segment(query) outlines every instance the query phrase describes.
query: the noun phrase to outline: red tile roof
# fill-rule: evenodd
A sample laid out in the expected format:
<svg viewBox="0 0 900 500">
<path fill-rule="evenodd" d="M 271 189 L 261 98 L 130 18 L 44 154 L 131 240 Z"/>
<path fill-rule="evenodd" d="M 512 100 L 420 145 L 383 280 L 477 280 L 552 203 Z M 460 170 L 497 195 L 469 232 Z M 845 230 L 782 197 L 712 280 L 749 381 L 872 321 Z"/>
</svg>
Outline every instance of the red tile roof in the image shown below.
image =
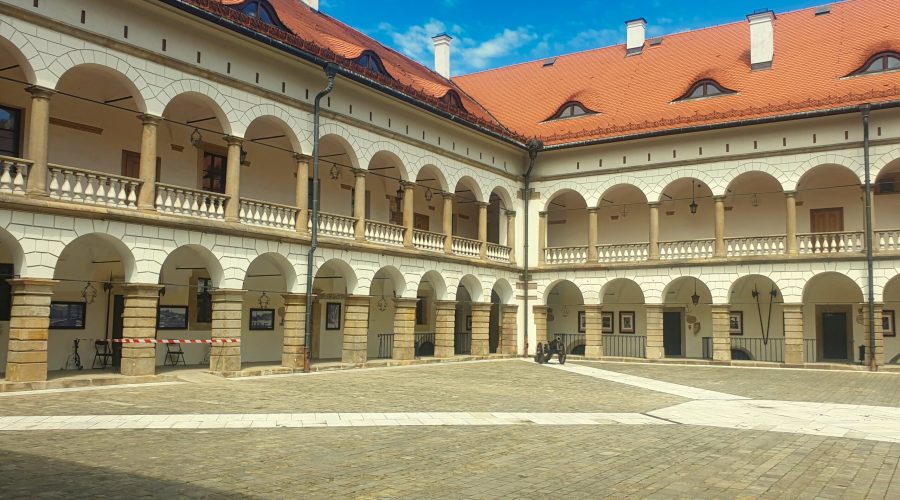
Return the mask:
<svg viewBox="0 0 900 500">
<path fill-rule="evenodd" d="M 541 60 L 459 77 L 452 79 L 504 123 L 521 135 L 540 138 L 549 145 L 608 138 L 689 126 L 713 124 L 900 99 L 900 72 L 844 78 L 877 52 L 888 50 L 900 51 L 900 0 L 856 0 L 832 5 L 831 13 L 816 16 L 813 8 L 777 15 L 774 24 L 775 57 L 771 70 L 751 71 L 749 59 L 749 27 L 746 21 L 666 36 L 659 46 L 645 46 L 642 54 L 626 58 L 624 44 L 558 57 L 552 66 L 544 67 Z M 673 103 L 700 79 L 712 79 L 737 93 Z M 599 114 L 546 122 L 566 101 L 578 101 Z"/>
</svg>

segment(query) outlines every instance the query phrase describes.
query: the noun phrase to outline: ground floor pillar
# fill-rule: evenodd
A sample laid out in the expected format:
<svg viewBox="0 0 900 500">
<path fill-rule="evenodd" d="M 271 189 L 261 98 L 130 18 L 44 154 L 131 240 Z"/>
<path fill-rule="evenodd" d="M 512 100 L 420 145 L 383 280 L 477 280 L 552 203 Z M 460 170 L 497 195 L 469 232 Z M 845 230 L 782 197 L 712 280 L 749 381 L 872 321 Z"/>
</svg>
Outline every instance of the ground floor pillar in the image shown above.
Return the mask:
<svg viewBox="0 0 900 500">
<path fill-rule="evenodd" d="M 12 295 L 9 332 L 9 342 L 5 377 L 8 382 L 31 382 L 47 380 L 48 335 L 51 297 L 57 281 L 46 279 L 21 278 L 8 280 Z"/>
<path fill-rule="evenodd" d="M 517 321 L 518 305 L 500 305 L 501 321 L 501 327 L 500 340 L 498 352 L 501 354 L 509 354 L 513 355 L 517 354 Z"/>
<path fill-rule="evenodd" d="M 585 358 L 590 359 L 601 359 L 603 354 L 602 317 L 602 305 L 585 305 Z"/>
<path fill-rule="evenodd" d="M 214 372 L 232 372 L 241 370 L 241 347 L 240 343 L 242 327 L 243 295 L 243 290 L 216 290 L 211 293 L 212 297 L 212 314 L 211 337 L 212 341 L 227 339 L 238 339 L 237 343 L 227 342 L 215 342 L 211 344 L 210 357 L 210 370 Z"/>
<path fill-rule="evenodd" d="M 123 340 L 135 339 L 139 340 L 156 338 L 156 330 L 159 295 L 162 285 L 144 284 L 127 284 L 123 286 L 124 306 L 122 317 L 123 328 L 122 333 Z M 121 374 L 129 376 L 146 376 L 155 374 L 157 345 L 145 343 L 123 343 L 121 347 Z"/>
<path fill-rule="evenodd" d="M 800 366 L 805 362 L 804 345 L 803 319 L 802 304 L 788 304 L 783 304 L 784 328 L 784 363 L 787 365 Z"/>
<path fill-rule="evenodd" d="M 417 299 L 409 298 L 396 298 L 395 303 L 394 328 L 394 338 L 392 354 L 392 358 L 396 360 L 410 360 L 415 358 L 415 318 Z"/>
<path fill-rule="evenodd" d="M 874 306 L 875 316 L 874 314 L 875 322 L 874 355 L 875 366 L 881 366 L 885 364 L 884 349 L 884 341 L 882 325 L 883 304 L 875 302 Z M 870 346 L 868 303 L 863 308 L 864 319 L 865 355 L 865 364 L 872 367 L 872 350 Z"/>
<path fill-rule="evenodd" d="M 304 368 L 305 345 L 306 294 L 283 294 L 285 311 L 282 357 L 282 366 L 293 369 L 300 369 Z"/>
<path fill-rule="evenodd" d="M 731 361 L 730 317 L 730 310 L 728 305 L 714 305 L 711 307 L 712 329 L 712 355 L 714 361 Z"/>
<path fill-rule="evenodd" d="M 348 296 L 345 301 L 346 308 L 343 333 L 342 354 L 342 363 L 353 364 L 365 363 L 367 359 L 368 324 L 369 318 L 370 296 Z"/>
<path fill-rule="evenodd" d="M 437 301 L 435 305 L 435 358 L 452 358 L 455 354 L 455 321 L 456 301 Z"/>
<path fill-rule="evenodd" d="M 648 359 L 661 359 L 665 357 L 664 346 L 663 323 L 663 305 L 651 305 L 649 304 L 645 306 L 646 312 L 646 336 L 645 357 Z"/>
<path fill-rule="evenodd" d="M 548 307 L 543 305 L 535 305 L 533 308 L 533 318 L 535 329 L 536 345 L 548 342 L 547 341 L 547 325 Z"/>
<path fill-rule="evenodd" d="M 487 356 L 489 352 L 490 312 L 492 305 L 491 303 L 477 303 L 473 302 L 471 305 L 472 317 L 471 355 L 476 356 Z"/>
</svg>

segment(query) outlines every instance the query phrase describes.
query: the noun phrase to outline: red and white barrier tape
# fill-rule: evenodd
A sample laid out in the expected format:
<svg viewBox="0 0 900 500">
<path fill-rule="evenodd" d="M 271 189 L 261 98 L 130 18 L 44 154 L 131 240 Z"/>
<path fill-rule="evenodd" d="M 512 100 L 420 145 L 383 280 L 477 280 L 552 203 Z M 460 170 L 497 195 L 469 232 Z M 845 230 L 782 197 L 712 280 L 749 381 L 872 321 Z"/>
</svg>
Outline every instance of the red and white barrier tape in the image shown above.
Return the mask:
<svg viewBox="0 0 900 500">
<path fill-rule="evenodd" d="M 240 339 L 226 338 L 228 339 L 146 339 L 124 338 L 122 339 L 111 339 L 111 342 L 126 344 L 220 344 L 236 344 L 240 343 Z"/>
</svg>

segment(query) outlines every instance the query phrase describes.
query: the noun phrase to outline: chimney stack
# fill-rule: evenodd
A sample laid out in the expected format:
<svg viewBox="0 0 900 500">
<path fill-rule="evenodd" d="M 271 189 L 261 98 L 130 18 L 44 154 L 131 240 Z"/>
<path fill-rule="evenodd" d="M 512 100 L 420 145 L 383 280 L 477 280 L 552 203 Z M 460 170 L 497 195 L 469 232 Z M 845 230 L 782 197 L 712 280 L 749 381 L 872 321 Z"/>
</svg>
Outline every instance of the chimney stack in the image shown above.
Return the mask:
<svg viewBox="0 0 900 500">
<path fill-rule="evenodd" d="M 319 9 L 319 0 L 301 0 L 301 1 L 313 10 L 318 11 Z"/>
<path fill-rule="evenodd" d="M 626 54 L 629 55 L 638 54 L 642 52 L 646 37 L 646 20 L 642 18 L 626 21 Z"/>
<path fill-rule="evenodd" d="M 450 49 L 452 38 L 451 36 L 445 33 L 441 33 L 433 38 L 435 63 L 434 68 L 436 72 L 445 78 L 450 79 Z"/>
<path fill-rule="evenodd" d="M 771 10 L 757 11 L 747 16 L 749 24 L 750 38 L 750 61 L 752 70 L 762 70 L 771 68 L 774 56 L 774 30 L 773 23 L 775 15 Z"/>
</svg>

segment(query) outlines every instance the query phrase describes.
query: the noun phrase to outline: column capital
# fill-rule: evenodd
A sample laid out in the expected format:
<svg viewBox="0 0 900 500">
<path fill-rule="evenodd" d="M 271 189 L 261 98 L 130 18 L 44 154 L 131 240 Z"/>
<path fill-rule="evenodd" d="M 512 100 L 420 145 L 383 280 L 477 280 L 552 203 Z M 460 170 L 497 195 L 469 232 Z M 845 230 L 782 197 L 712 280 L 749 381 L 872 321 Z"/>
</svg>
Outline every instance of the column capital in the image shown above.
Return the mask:
<svg viewBox="0 0 900 500">
<path fill-rule="evenodd" d="M 25 91 L 32 95 L 33 98 L 37 98 L 50 99 L 53 95 L 58 93 L 54 90 L 35 85 L 31 85 L 33 86 L 26 87 Z"/>
<path fill-rule="evenodd" d="M 487 202 L 479 201 L 476 203 L 479 208 L 480 209 L 484 209 L 488 208 L 490 204 Z"/>
<path fill-rule="evenodd" d="M 454 193 L 448 192 L 441 192 L 441 195 L 445 201 L 450 200 L 448 201 L 452 201 L 455 195 Z"/>
<path fill-rule="evenodd" d="M 393 300 L 396 308 L 415 308 L 418 301 L 418 298 L 396 297 Z"/>
<path fill-rule="evenodd" d="M 416 185 L 415 182 L 408 181 L 404 180 L 401 180 L 400 183 L 401 187 L 405 190 L 410 190 L 414 189 Z"/>
<path fill-rule="evenodd" d="M 474 311 L 486 311 L 490 309 L 492 305 L 492 303 L 488 302 L 471 302 L 471 309 Z"/>
<path fill-rule="evenodd" d="M 54 279 L 34 278 L 22 277 L 9 279 L 7 281 L 11 288 L 13 293 L 44 293 L 53 294 L 53 287 L 60 282 Z"/>
<path fill-rule="evenodd" d="M 348 305 L 367 305 L 371 302 L 371 297 L 367 295 L 349 295 L 345 297 L 345 303 Z"/>
<path fill-rule="evenodd" d="M 144 113 L 136 116 L 141 121 L 143 125 L 156 125 L 164 119 L 158 116 Z"/>
<path fill-rule="evenodd" d="M 158 297 L 161 291 L 165 288 L 164 285 L 158 284 L 127 283 L 122 285 L 125 296 Z"/>
<path fill-rule="evenodd" d="M 305 305 L 306 301 L 306 294 L 301 294 L 283 293 L 281 295 L 284 301 L 284 305 Z M 315 297 L 313 294 L 313 300 Z"/>
<path fill-rule="evenodd" d="M 359 168 L 353 168 L 352 170 L 354 175 L 356 178 L 365 177 L 367 173 L 367 170 Z"/>
<path fill-rule="evenodd" d="M 539 217 L 544 218 L 546 218 L 548 214 L 548 212 L 546 211 L 540 211 L 539 213 Z"/>
<path fill-rule="evenodd" d="M 501 304 L 500 308 L 502 312 L 517 312 L 519 306 L 516 304 Z"/>
<path fill-rule="evenodd" d="M 599 210 L 599 207 L 588 207 L 586 211 L 590 214 L 597 214 Z"/>
<path fill-rule="evenodd" d="M 214 302 L 232 302 L 243 301 L 244 290 L 234 289 L 217 289 L 211 291 L 210 294 Z"/>
<path fill-rule="evenodd" d="M 223 138 L 228 146 L 241 146 L 244 140 L 244 139 L 236 136 L 228 135 L 224 135 Z"/>
<path fill-rule="evenodd" d="M 604 305 L 600 304 L 584 304 L 583 306 L 586 312 L 587 311 L 594 311 L 598 312 L 602 311 Z"/>
<path fill-rule="evenodd" d="M 726 198 L 726 195 L 714 195 L 712 199 L 716 202 L 724 202 Z"/>
<path fill-rule="evenodd" d="M 294 160 L 298 163 L 305 163 L 308 165 L 312 162 L 312 158 L 311 156 L 300 153 L 295 153 L 292 155 Z"/>
<path fill-rule="evenodd" d="M 785 197 L 791 198 L 796 197 L 797 192 L 795 191 L 797 190 L 786 190 L 784 191 Z"/>
<path fill-rule="evenodd" d="M 659 208 L 660 204 L 660 202 L 658 201 L 652 201 L 647 203 L 650 208 Z"/>
<path fill-rule="evenodd" d="M 456 305 L 457 305 L 457 301 L 443 300 L 438 300 L 434 302 L 437 309 L 444 310 L 455 309 Z"/>
<path fill-rule="evenodd" d="M 516 217 L 516 211 L 508 210 L 507 209 L 506 214 L 507 218 L 512 218 Z"/>
</svg>

